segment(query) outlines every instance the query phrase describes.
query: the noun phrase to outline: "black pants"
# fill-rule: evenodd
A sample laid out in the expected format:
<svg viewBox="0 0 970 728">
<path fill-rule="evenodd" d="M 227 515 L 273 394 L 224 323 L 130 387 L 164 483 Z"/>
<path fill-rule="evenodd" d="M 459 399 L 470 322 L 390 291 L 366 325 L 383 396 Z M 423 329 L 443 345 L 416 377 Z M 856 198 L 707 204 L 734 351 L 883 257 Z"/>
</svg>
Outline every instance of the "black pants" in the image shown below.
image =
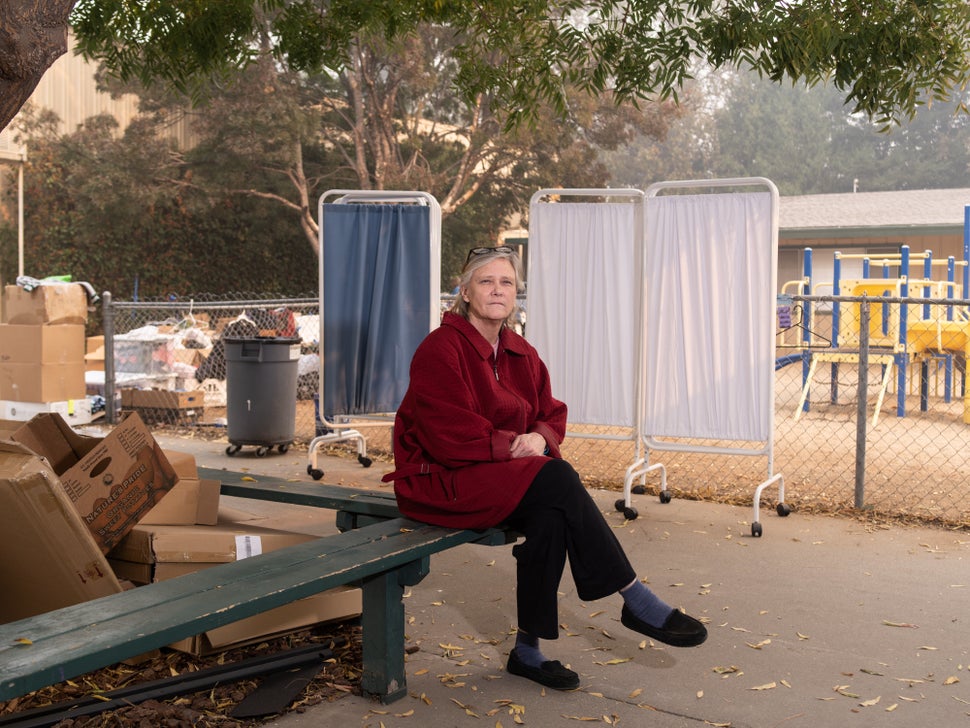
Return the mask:
<svg viewBox="0 0 970 728">
<path fill-rule="evenodd" d="M 506 523 L 526 537 L 512 549 L 517 562 L 517 607 L 519 628 L 541 639 L 556 639 L 559 631 L 557 594 L 567 556 L 580 599 L 585 601 L 599 599 L 614 593 L 634 580 L 636 575 L 612 529 L 585 488 L 576 472 L 567 461 L 556 459 L 544 465 Z"/>
</svg>

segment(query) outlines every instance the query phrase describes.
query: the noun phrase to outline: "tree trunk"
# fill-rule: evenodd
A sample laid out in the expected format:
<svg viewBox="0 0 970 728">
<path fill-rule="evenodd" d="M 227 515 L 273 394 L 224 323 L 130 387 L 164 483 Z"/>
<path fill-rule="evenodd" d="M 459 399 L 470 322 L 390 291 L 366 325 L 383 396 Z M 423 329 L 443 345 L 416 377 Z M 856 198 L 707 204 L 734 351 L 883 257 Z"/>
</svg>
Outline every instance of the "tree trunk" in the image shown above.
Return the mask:
<svg viewBox="0 0 970 728">
<path fill-rule="evenodd" d="M 7 126 L 33 92 L 43 75 L 56 59 L 67 51 L 68 17 L 77 0 L 3 0 L 0 4 L 0 131 Z"/>
</svg>

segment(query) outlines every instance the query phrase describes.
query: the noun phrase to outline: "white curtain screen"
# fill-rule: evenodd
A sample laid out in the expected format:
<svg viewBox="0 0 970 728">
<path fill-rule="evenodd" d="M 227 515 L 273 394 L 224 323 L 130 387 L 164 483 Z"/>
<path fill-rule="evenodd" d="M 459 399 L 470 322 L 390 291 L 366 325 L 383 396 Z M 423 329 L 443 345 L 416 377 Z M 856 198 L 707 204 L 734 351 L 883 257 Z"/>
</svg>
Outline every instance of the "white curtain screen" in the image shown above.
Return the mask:
<svg viewBox="0 0 970 728">
<path fill-rule="evenodd" d="M 775 290 L 771 290 L 773 246 L 770 193 L 648 196 L 646 203 L 646 312 L 645 434 L 654 437 L 685 437 L 753 441 L 766 441 L 771 435 L 770 389 L 774 374 L 772 317 Z"/>
<path fill-rule="evenodd" d="M 530 228 L 526 336 L 537 349 L 550 370 L 554 395 L 568 405 L 570 423 L 636 426 L 636 352 L 639 335 L 637 331 L 637 203 L 536 203 L 530 208 Z"/>
</svg>

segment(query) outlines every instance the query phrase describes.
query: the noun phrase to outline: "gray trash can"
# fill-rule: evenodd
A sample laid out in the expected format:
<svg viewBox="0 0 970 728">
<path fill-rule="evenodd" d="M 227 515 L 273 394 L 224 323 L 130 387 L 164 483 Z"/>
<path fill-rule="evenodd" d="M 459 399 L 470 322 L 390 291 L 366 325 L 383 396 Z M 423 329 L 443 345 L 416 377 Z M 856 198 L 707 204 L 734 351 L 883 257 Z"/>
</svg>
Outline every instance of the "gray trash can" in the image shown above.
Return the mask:
<svg viewBox="0 0 970 728">
<path fill-rule="evenodd" d="M 229 445 L 226 449 L 227 455 L 234 455 L 245 445 L 257 445 L 256 456 L 263 457 L 275 446 L 284 454 L 294 440 L 298 371 L 301 339 L 297 337 L 255 337 L 251 338 L 228 338 L 224 340 L 227 371 L 227 430 Z"/>
</svg>

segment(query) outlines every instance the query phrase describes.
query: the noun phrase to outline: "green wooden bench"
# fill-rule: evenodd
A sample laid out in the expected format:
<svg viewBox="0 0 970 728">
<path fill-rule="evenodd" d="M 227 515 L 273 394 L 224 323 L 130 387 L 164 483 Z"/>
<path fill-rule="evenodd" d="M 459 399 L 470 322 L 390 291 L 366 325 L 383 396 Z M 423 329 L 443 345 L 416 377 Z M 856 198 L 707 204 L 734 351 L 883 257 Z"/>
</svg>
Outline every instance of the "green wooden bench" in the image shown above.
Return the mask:
<svg viewBox="0 0 970 728">
<path fill-rule="evenodd" d="M 360 585 L 362 592 L 363 669 L 361 691 L 391 703 L 407 693 L 404 659 L 404 587 L 418 584 L 430 571 L 430 555 L 466 543 L 505 544 L 515 536 L 499 529 L 476 531 L 435 527 L 401 518 L 392 493 L 311 483 L 291 483 L 268 479 L 262 482 L 245 482 L 246 474 L 200 468 L 200 477 L 220 479 L 223 494 L 332 509 L 343 532 L 304 543 L 13 622 L 0 625 L 0 701 L 7 700 L 240 619 L 340 585 Z"/>
</svg>

